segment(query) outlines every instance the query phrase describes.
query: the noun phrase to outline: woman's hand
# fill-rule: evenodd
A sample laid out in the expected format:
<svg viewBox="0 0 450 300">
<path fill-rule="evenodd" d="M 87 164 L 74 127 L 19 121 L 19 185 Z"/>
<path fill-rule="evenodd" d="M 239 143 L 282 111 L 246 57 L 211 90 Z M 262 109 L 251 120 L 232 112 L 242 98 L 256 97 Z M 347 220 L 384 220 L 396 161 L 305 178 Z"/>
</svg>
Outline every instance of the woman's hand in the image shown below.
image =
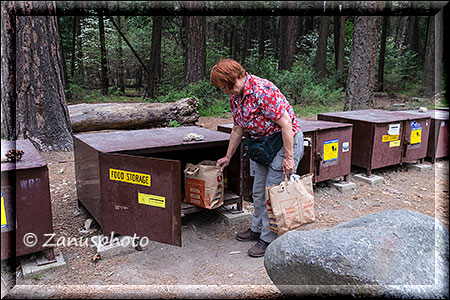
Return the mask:
<svg viewBox="0 0 450 300">
<path fill-rule="evenodd" d="M 283 160 L 282 165 L 284 175 L 285 174 L 290 175 L 294 173 L 295 173 L 295 163 L 293 157 L 285 157 Z"/>
<path fill-rule="evenodd" d="M 229 165 L 230 159 L 228 157 L 224 157 L 220 159 L 219 159 L 216 164 L 216 166 L 220 167 L 222 172 L 224 168 Z"/>
</svg>

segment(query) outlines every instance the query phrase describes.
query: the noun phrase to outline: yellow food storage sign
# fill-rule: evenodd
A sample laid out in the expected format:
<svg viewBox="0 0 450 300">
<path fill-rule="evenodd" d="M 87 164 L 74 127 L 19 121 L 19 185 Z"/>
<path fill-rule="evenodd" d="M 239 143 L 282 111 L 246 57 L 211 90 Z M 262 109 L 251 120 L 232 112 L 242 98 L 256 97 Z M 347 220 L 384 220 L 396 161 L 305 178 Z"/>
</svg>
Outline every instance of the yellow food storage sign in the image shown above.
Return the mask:
<svg viewBox="0 0 450 300">
<path fill-rule="evenodd" d="M 338 153 L 339 143 L 337 139 L 335 139 L 333 140 L 325 141 L 323 145 L 323 162 L 335 160 L 338 158 Z"/>
<path fill-rule="evenodd" d="M 412 130 L 410 140 L 410 144 L 414 144 L 421 143 L 421 130 L 423 129 L 414 129 L 416 130 Z"/>
<path fill-rule="evenodd" d="M 1 191 L 1 228 L 3 228 L 7 226 L 7 222 L 6 217 L 5 207 L 3 194 Z"/>
<path fill-rule="evenodd" d="M 151 176 L 147 174 L 132 172 L 121 170 L 113 169 L 109 169 L 109 176 L 110 180 L 125 182 L 133 184 L 135 184 L 147 186 L 151 187 Z"/>
</svg>

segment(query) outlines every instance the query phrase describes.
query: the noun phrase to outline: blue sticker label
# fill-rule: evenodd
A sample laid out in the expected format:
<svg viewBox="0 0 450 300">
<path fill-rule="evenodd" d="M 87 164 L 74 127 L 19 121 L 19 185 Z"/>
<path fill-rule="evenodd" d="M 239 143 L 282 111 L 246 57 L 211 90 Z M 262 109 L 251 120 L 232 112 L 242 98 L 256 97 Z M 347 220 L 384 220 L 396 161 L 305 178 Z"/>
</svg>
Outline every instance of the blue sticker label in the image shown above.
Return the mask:
<svg viewBox="0 0 450 300">
<path fill-rule="evenodd" d="M 417 121 L 412 121 L 411 124 L 411 128 L 414 129 L 420 129 L 422 128 L 419 123 L 415 122 Z"/>
</svg>

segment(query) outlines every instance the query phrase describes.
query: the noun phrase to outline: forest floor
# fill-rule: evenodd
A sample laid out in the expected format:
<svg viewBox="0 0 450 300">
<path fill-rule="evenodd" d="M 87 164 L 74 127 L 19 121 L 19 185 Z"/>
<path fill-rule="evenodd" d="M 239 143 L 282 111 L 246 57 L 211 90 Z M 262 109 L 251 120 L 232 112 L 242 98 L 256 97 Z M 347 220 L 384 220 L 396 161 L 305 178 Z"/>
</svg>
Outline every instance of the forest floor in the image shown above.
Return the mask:
<svg viewBox="0 0 450 300">
<path fill-rule="evenodd" d="M 15 286 L 5 298 L 11 299 L 24 298 L 222 298 L 282 298 L 281 294 L 269 277 L 264 267 L 264 258 L 250 258 L 246 252 L 254 243 L 236 241 L 235 234 L 239 231 L 247 229 L 251 222 L 244 221 L 228 226 L 216 211 L 206 210 L 182 217 L 182 247 L 174 246 L 153 242 L 144 250 L 92 261 L 96 251 L 93 247 L 58 246 L 66 261 L 66 266 L 45 271 L 29 279 L 23 279 L 18 272 Z M 384 210 L 403 209 L 415 211 L 434 217 L 449 227 L 449 159 L 438 159 L 435 164 L 425 161 L 432 168 L 422 172 L 399 165 L 373 170 L 373 174 L 383 177 L 384 183 L 373 186 L 355 179 L 353 175 L 364 171 L 353 168 L 348 180 L 356 184 L 356 190 L 344 193 L 340 192 L 327 181 L 316 184 L 314 190 L 317 214 L 317 222 L 303 226 L 300 230 L 324 229 L 372 213 Z M 85 213 L 77 214 L 77 194 L 76 190 L 73 152 L 41 153 L 48 163 L 54 228 L 56 237 L 76 237 L 88 238 L 102 233 L 101 228 L 95 222 L 88 231 L 84 231 L 84 223 L 90 216 Z M 231 118 L 201 117 L 198 123 L 207 128 L 216 129 L 218 125 L 232 122 Z M 252 203 L 246 201 L 243 206 L 252 212 Z"/>
</svg>

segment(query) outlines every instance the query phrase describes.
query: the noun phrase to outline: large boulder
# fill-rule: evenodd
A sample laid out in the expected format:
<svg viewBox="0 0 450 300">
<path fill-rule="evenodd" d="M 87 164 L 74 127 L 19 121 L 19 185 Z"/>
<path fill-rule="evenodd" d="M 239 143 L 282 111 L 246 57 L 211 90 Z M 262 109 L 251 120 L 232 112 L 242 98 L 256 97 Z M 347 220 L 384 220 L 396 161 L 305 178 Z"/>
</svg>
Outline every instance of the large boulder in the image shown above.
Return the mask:
<svg viewBox="0 0 450 300">
<path fill-rule="evenodd" d="M 381 297 L 420 298 L 449 298 L 448 274 L 449 233 L 443 224 L 435 218 L 409 210 L 386 210 L 361 217 L 338 225 L 330 229 L 303 231 L 299 230 L 288 232 L 271 243 L 265 252 L 264 265 L 272 281 L 285 295 L 359 295 Z"/>
</svg>

